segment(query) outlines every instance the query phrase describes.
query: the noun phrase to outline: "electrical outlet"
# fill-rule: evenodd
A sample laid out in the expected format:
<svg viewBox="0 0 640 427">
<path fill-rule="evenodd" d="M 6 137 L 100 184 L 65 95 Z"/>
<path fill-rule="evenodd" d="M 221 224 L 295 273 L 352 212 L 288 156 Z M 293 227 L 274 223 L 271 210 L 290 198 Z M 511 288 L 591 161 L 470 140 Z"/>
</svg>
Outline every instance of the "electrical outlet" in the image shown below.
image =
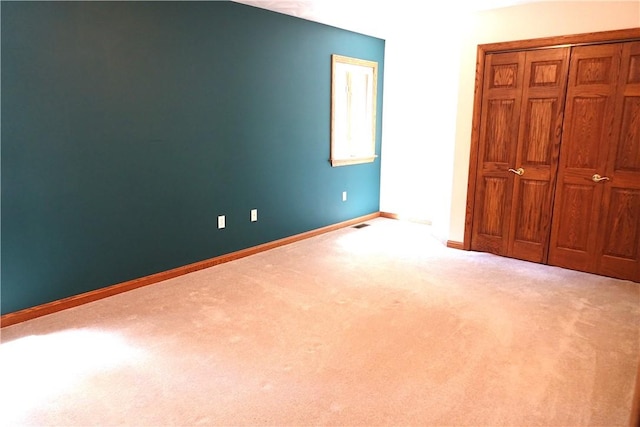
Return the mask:
<svg viewBox="0 0 640 427">
<path fill-rule="evenodd" d="M 347 201 L 347 193 L 348 192 L 344 191 L 342 193 L 342 201 L 344 201 L 342 202 Z"/>
<path fill-rule="evenodd" d="M 256 222 L 258 219 L 258 214 L 257 209 L 251 209 L 250 214 L 250 218 L 251 222 Z"/>
<path fill-rule="evenodd" d="M 221 229 L 225 228 L 226 224 L 225 223 L 225 217 L 224 215 L 220 215 L 219 217 L 218 215 L 218 229 Z"/>
</svg>

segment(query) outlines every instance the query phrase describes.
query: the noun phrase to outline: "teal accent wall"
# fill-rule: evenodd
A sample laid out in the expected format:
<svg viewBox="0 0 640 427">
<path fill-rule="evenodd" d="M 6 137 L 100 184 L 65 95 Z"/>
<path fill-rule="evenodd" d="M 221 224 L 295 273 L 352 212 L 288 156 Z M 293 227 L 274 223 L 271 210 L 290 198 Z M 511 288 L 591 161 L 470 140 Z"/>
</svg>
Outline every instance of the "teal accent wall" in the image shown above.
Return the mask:
<svg viewBox="0 0 640 427">
<path fill-rule="evenodd" d="M 334 168 L 329 165 L 331 53 L 379 61 L 377 150 L 380 154 L 384 58 L 384 40 L 236 3 L 213 2 L 1 2 L 1 313 L 7 313 L 163 271 L 374 212 L 379 210 L 380 159 L 368 164 Z M 217 230 L 218 214 L 226 215 L 227 229 Z M 259 222 L 249 222 L 251 208 L 258 208 Z M 349 201 L 342 203 L 341 196 L 346 189 Z"/>
</svg>

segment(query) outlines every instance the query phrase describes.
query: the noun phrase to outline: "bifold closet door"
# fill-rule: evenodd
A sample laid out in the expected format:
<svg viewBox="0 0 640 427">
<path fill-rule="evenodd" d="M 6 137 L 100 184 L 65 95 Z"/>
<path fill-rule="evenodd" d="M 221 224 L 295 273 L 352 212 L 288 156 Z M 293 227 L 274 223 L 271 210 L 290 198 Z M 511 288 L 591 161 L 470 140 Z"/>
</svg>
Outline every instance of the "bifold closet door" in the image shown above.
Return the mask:
<svg viewBox="0 0 640 427">
<path fill-rule="evenodd" d="M 472 230 L 471 249 L 537 262 L 546 261 L 563 114 L 569 53 L 569 48 L 557 48 L 486 55 L 475 196 Z"/>
<path fill-rule="evenodd" d="M 609 181 L 603 181 L 604 187 L 602 224 L 597 247 L 600 259 L 598 273 L 605 275 L 640 281 L 640 41 L 624 44 L 621 65 L 621 70 L 616 97 L 613 140 L 614 144 L 610 146 L 605 176 L 610 177 Z"/>
<path fill-rule="evenodd" d="M 568 85 L 564 128 L 553 218 L 549 263 L 553 265 L 621 278 L 640 281 L 640 42 L 573 47 Z"/>
</svg>

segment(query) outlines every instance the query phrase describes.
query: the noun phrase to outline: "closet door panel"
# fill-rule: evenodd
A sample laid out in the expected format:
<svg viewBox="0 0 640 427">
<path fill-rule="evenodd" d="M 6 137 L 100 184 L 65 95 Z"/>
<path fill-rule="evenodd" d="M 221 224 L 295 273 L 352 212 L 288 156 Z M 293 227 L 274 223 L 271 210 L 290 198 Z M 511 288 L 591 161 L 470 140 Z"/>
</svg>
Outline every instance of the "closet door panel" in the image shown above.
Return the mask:
<svg viewBox="0 0 640 427">
<path fill-rule="evenodd" d="M 614 188 L 610 191 L 608 209 L 601 235 L 602 241 L 601 258 L 598 273 L 619 278 L 640 281 L 637 273 L 640 250 L 640 189 L 636 190 Z"/>
<path fill-rule="evenodd" d="M 554 159 L 552 159 L 552 154 L 554 147 L 553 143 L 557 136 L 560 124 L 557 123 L 559 117 L 563 117 L 561 108 L 562 100 L 555 96 L 541 98 L 539 97 L 527 100 L 526 110 L 523 123 L 523 149 L 520 157 L 523 163 L 532 166 L 542 166 L 549 167 Z"/>
<path fill-rule="evenodd" d="M 609 126 L 607 118 L 611 102 L 605 94 L 595 93 L 572 98 L 570 107 L 571 113 L 567 129 L 571 131 L 571 147 L 565 150 L 566 158 L 565 167 L 576 171 L 595 170 L 601 163 L 601 142 Z"/>
<path fill-rule="evenodd" d="M 619 82 L 616 97 L 616 106 L 612 144 L 610 148 L 605 176 L 610 179 L 601 182 L 604 191 L 602 208 L 603 218 L 599 232 L 598 252 L 600 255 L 598 273 L 610 276 L 640 281 L 640 42 L 624 43 L 623 49 Z"/>
<path fill-rule="evenodd" d="M 627 172 L 634 174 L 640 172 L 640 144 L 637 143 L 640 138 L 640 95 L 634 96 L 629 89 L 627 94 L 625 94 L 622 102 L 621 125 L 619 132 L 618 146 L 616 152 L 614 153 L 615 159 L 613 167 L 616 172 Z"/>
<path fill-rule="evenodd" d="M 547 195 L 549 192 L 549 185 L 543 181 L 521 179 L 519 183 L 518 196 L 515 203 L 518 208 L 515 218 L 515 222 L 514 241 L 516 246 L 520 242 L 541 245 L 544 241 L 544 236 L 541 236 L 541 232 L 543 217 L 541 207 L 547 203 Z"/>
<path fill-rule="evenodd" d="M 522 91 L 523 70 L 525 54 L 521 51 L 516 53 L 490 54 L 486 56 L 483 92 L 481 128 L 479 142 L 474 213 L 473 217 L 471 249 L 506 255 L 513 182 L 509 169 L 515 160 Z"/>
<path fill-rule="evenodd" d="M 498 177 L 485 177 L 481 184 L 483 191 L 480 195 L 480 199 L 483 206 L 483 212 L 479 222 L 479 234 L 486 237 L 494 237 L 500 239 L 504 236 L 504 205 L 505 195 L 508 189 L 508 183 L 506 178 Z M 499 245 L 495 250 L 501 250 Z"/>
<path fill-rule="evenodd" d="M 509 240 L 508 256 L 535 262 L 545 262 L 546 258 L 550 231 L 552 206 L 561 134 L 570 48 L 559 48 L 526 52 L 522 105 L 520 118 L 516 159 L 516 165 L 524 171 L 522 175 L 514 176 L 514 188 Z"/>
<path fill-rule="evenodd" d="M 503 165 L 508 164 L 510 159 L 512 150 L 511 145 L 513 137 L 513 125 L 515 114 L 518 109 L 515 99 L 510 98 L 506 99 L 497 99 L 489 101 L 487 106 L 486 139 L 491 142 L 485 145 L 484 160 L 486 167 L 495 169 Z"/>
<path fill-rule="evenodd" d="M 605 173 L 613 126 L 615 99 L 622 48 L 620 43 L 572 48 L 562 139 L 548 260 L 550 264 L 590 272 L 597 272 L 599 262 L 597 252 L 598 228 L 601 218 L 604 190 L 603 182 L 594 182 L 594 175 Z"/>
<path fill-rule="evenodd" d="M 590 228 L 593 221 L 594 211 L 590 208 L 594 203 L 594 193 L 592 185 L 586 185 L 566 183 L 563 189 L 563 197 L 556 202 L 557 206 L 564 214 L 558 220 L 558 228 L 562 230 L 562 233 L 558 233 L 556 243 L 557 248 L 569 251 L 574 251 L 580 253 L 584 253 L 589 250 L 590 236 Z"/>
</svg>

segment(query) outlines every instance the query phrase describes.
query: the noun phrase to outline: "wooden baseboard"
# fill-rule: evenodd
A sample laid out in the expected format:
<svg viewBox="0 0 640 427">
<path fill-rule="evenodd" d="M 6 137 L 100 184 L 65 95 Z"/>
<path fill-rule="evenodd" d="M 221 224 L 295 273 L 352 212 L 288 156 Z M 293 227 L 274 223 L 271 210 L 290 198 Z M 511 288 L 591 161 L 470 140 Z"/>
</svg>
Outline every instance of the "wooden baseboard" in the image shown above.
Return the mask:
<svg viewBox="0 0 640 427">
<path fill-rule="evenodd" d="M 381 217 L 392 219 L 399 219 L 399 218 L 398 214 L 391 213 L 387 212 L 382 212 L 381 210 L 380 214 L 380 218 Z"/>
<path fill-rule="evenodd" d="M 421 224 L 430 225 L 432 224 L 431 221 L 423 219 L 407 217 L 402 216 L 398 214 L 386 212 L 380 212 L 380 217 L 399 220 L 406 220 L 410 222 L 421 223 Z"/>
<path fill-rule="evenodd" d="M 455 249 L 464 250 L 464 246 L 463 242 L 448 240 L 447 239 L 446 245 L 447 247 Z"/>
<path fill-rule="evenodd" d="M 187 274 L 196 271 L 235 260 L 312 237 L 356 224 L 379 217 L 380 213 L 376 212 L 367 215 L 277 240 L 191 264 L 99 289 L 10 313 L 0 316 L 0 327 L 5 327 L 50 314 L 142 287 Z"/>
</svg>

